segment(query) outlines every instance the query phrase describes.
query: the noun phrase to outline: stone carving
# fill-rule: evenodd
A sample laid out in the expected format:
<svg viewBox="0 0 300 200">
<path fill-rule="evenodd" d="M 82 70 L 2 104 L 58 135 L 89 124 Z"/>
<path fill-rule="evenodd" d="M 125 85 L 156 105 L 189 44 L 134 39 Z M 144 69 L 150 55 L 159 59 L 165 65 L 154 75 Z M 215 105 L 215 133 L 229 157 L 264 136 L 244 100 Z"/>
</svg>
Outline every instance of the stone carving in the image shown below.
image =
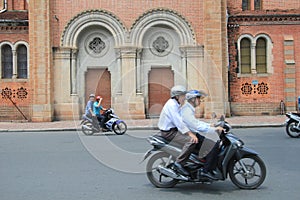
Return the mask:
<svg viewBox="0 0 300 200">
<path fill-rule="evenodd" d="M 100 37 L 96 37 L 89 43 L 89 47 L 94 53 L 99 54 L 105 49 L 106 45 L 101 39 Z"/>
</svg>

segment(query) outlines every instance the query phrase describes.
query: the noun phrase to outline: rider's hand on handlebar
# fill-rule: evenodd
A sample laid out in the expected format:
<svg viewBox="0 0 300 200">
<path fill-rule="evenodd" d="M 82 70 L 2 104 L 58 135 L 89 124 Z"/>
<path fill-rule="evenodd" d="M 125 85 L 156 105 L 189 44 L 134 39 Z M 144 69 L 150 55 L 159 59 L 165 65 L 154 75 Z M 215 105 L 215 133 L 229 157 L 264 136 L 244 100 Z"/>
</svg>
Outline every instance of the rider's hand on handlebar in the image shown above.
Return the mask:
<svg viewBox="0 0 300 200">
<path fill-rule="evenodd" d="M 193 140 L 190 140 L 194 143 L 198 143 L 198 139 L 196 135 L 191 132 L 188 132 L 188 134 L 191 138 Z"/>
<path fill-rule="evenodd" d="M 224 130 L 224 128 L 220 126 L 219 126 L 215 128 L 215 130 L 218 134 L 219 136 Z"/>
</svg>

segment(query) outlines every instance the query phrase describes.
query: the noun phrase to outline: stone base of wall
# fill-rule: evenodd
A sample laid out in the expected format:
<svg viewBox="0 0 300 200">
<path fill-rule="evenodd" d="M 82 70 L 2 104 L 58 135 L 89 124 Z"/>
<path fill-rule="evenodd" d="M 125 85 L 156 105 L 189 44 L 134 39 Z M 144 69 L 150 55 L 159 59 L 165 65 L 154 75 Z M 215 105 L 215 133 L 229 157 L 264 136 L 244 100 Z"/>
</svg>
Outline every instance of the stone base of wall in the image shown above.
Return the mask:
<svg viewBox="0 0 300 200">
<path fill-rule="evenodd" d="M 7 106 L 8 105 L 4 106 L 0 106 L 0 121 L 30 121 L 31 119 L 31 107 L 29 106 L 19 106 L 17 107 L 21 110 L 19 112 L 16 107 L 12 106 Z"/>
<path fill-rule="evenodd" d="M 113 107 L 114 110 L 116 115 L 123 119 L 145 119 L 145 113 L 144 98 L 141 96 L 138 95 L 134 97 L 118 96 L 114 98 Z"/>
<path fill-rule="evenodd" d="M 231 115 L 234 116 L 249 116 L 268 115 L 276 115 L 280 114 L 280 103 L 237 103 L 232 102 L 231 105 Z"/>
</svg>

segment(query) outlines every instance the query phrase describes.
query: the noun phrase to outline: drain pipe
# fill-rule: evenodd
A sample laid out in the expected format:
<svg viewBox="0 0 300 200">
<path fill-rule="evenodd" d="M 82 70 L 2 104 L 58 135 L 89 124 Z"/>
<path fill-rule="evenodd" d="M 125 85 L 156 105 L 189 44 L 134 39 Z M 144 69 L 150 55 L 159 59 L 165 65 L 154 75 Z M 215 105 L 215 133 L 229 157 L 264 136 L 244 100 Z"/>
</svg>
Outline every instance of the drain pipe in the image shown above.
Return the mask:
<svg viewBox="0 0 300 200">
<path fill-rule="evenodd" d="M 2 6 L 4 6 L 2 10 L 0 10 L 0 14 L 6 11 L 7 11 L 7 0 L 4 0 L 4 5 Z"/>
</svg>

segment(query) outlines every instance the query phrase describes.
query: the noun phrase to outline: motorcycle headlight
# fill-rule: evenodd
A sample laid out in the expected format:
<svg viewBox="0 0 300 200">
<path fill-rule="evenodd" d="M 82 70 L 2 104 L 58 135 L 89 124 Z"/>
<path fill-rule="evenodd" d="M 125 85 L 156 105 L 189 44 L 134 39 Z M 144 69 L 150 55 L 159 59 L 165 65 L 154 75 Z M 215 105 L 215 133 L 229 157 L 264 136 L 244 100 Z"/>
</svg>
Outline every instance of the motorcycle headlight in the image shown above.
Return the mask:
<svg viewBox="0 0 300 200">
<path fill-rule="evenodd" d="M 236 141 L 236 143 L 237 147 L 241 147 L 245 144 L 241 141 L 240 140 Z"/>
</svg>

